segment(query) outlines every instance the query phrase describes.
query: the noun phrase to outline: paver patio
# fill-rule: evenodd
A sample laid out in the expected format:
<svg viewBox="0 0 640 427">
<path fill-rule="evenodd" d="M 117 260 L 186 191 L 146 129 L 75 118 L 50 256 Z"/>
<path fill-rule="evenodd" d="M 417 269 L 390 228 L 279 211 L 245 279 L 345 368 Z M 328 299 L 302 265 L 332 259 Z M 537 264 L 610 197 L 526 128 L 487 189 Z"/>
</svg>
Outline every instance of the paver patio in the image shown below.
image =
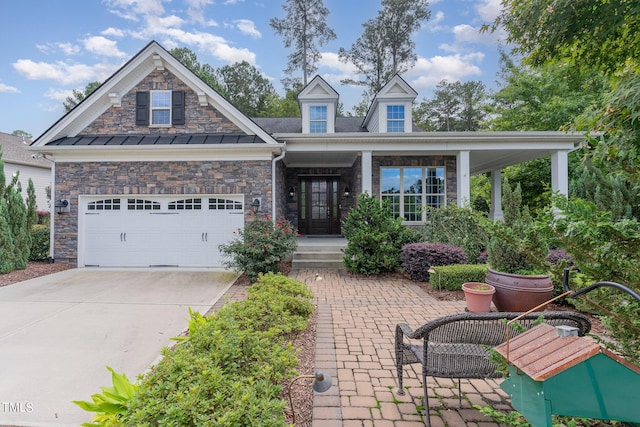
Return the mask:
<svg viewBox="0 0 640 427">
<path fill-rule="evenodd" d="M 415 328 L 430 320 L 446 315 L 463 312 L 465 301 L 438 301 L 410 281 L 395 277 L 354 277 L 342 270 L 318 269 L 291 270 L 290 276 L 307 284 L 315 294 L 318 307 L 318 317 L 316 351 L 316 368 L 328 373 L 334 377 L 334 385 L 327 393 L 314 395 L 313 427 L 407 427 L 424 425 L 423 418 L 417 411 L 423 403 L 420 364 L 405 368 L 408 392 L 403 396 L 398 395 L 394 359 L 395 324 L 404 322 Z M 428 378 L 431 404 L 431 419 L 433 427 L 454 426 L 497 426 L 493 421 L 471 406 L 491 404 L 495 409 L 510 409 L 506 394 L 499 388 L 499 380 L 462 380 L 461 386 L 463 395 L 462 406 L 458 406 L 457 380 Z"/>
</svg>

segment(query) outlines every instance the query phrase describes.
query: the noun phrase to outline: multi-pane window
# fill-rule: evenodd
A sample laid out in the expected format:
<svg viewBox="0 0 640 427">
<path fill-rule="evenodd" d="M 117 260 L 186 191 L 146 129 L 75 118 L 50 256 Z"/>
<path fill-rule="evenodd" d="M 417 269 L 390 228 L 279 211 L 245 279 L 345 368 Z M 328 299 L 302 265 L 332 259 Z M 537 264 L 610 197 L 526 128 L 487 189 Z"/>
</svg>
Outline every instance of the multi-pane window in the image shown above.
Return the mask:
<svg viewBox="0 0 640 427">
<path fill-rule="evenodd" d="M 309 133 L 327 133 L 327 106 L 309 106 L 309 121 L 310 119 L 309 128 Z"/>
<path fill-rule="evenodd" d="M 101 200 L 88 203 L 87 210 L 120 210 L 120 199 L 108 199 L 104 200 Z"/>
<path fill-rule="evenodd" d="M 389 201 L 395 217 L 402 217 L 406 222 L 425 221 L 425 207 L 440 207 L 445 205 L 446 190 L 445 185 L 445 167 L 386 167 L 381 169 L 381 198 Z"/>
<path fill-rule="evenodd" d="M 171 91 L 151 91 L 151 125 L 171 125 Z"/>
<path fill-rule="evenodd" d="M 168 203 L 168 210 L 202 210 L 202 198 L 195 198 L 193 199 L 187 199 L 179 200 L 172 202 Z"/>
<path fill-rule="evenodd" d="M 404 105 L 387 105 L 387 132 L 391 133 L 394 132 L 404 132 L 405 113 L 404 109 Z"/>
</svg>

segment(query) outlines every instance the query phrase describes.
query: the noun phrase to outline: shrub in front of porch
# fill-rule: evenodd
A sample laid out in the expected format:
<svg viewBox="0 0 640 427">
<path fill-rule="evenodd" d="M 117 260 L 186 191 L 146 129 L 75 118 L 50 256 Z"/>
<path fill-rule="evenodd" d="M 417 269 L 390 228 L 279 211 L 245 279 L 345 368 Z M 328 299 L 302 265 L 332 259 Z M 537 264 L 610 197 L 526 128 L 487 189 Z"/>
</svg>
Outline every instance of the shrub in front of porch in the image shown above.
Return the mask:
<svg viewBox="0 0 640 427">
<path fill-rule="evenodd" d="M 407 242 L 408 230 L 402 223 L 402 218 L 394 218 L 392 210 L 387 201 L 381 201 L 365 193 L 358 197 L 357 206 L 349 212 L 342 224 L 342 231 L 349 242 L 344 250 L 345 255 L 342 261 L 348 270 L 354 273 L 370 275 L 393 271 L 400 265 L 400 254 L 402 245 Z"/>
<path fill-rule="evenodd" d="M 464 249 L 458 246 L 441 243 L 434 243 L 420 242 L 404 245 L 402 248 L 401 258 L 403 270 L 414 280 L 421 281 L 429 281 L 429 269 L 433 266 L 442 266 L 456 264 L 467 264 L 467 259 Z"/>
<path fill-rule="evenodd" d="M 287 219 L 280 219 L 275 223 L 267 217 L 263 219 L 257 219 L 250 223 L 243 229 L 237 231 L 233 240 L 229 243 L 220 245 L 219 249 L 224 256 L 223 265 L 236 271 L 246 273 L 250 280 L 254 282 L 260 273 L 279 272 L 280 262 L 288 258 L 297 249 L 297 230 Z"/>
</svg>

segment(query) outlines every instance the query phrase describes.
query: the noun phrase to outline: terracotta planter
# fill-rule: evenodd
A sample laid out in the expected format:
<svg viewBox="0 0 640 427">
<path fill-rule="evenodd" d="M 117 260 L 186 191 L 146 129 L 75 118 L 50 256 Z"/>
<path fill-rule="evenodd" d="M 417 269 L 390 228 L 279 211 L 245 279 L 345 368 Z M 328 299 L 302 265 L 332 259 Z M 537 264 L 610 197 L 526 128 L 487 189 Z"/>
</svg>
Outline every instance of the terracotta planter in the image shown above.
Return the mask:
<svg viewBox="0 0 640 427">
<path fill-rule="evenodd" d="M 492 300 L 499 311 L 516 312 L 525 312 L 551 299 L 553 295 L 553 285 L 549 275 L 525 275 L 511 274 L 488 269 L 486 282 L 494 286 L 496 290 Z M 544 307 L 538 310 L 543 311 Z"/>
<path fill-rule="evenodd" d="M 485 283 L 471 282 L 467 282 L 462 285 L 462 290 L 464 291 L 467 304 L 468 311 L 473 312 L 490 312 L 492 299 L 495 292 L 496 291 L 494 286 Z"/>
</svg>

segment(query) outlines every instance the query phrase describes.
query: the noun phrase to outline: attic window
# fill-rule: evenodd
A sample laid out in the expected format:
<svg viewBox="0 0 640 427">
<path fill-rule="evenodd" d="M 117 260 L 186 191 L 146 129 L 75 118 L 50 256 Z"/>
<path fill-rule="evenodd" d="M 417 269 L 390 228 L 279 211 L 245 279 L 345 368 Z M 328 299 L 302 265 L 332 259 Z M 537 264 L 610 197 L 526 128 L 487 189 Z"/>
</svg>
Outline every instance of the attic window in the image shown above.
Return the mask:
<svg viewBox="0 0 640 427">
<path fill-rule="evenodd" d="M 405 113 L 403 105 L 387 105 L 387 132 L 404 132 L 404 125 Z"/>
<path fill-rule="evenodd" d="M 136 92 L 136 126 L 160 126 L 181 125 L 185 124 L 185 91 L 166 91 Z"/>
<path fill-rule="evenodd" d="M 309 109 L 309 133 L 327 133 L 327 106 L 310 106 Z"/>
<path fill-rule="evenodd" d="M 171 91 L 151 91 L 151 125 L 171 125 Z"/>
</svg>

